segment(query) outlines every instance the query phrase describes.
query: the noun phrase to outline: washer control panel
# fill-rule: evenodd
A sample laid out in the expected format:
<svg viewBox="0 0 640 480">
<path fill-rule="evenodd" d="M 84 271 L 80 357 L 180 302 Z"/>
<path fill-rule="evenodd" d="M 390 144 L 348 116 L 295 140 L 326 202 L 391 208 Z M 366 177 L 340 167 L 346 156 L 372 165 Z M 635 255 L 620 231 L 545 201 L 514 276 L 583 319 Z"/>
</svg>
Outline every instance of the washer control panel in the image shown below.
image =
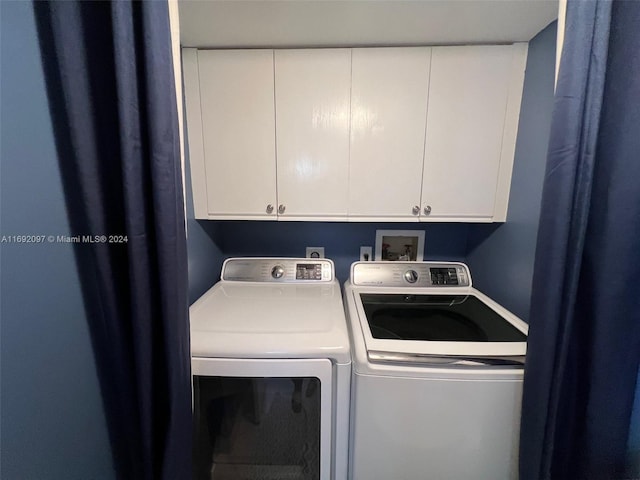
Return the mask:
<svg viewBox="0 0 640 480">
<path fill-rule="evenodd" d="M 335 277 L 334 263 L 330 259 L 288 258 L 230 258 L 224 262 L 221 279 L 227 281 L 260 282 L 287 283 L 307 283 L 332 282 Z"/>
<path fill-rule="evenodd" d="M 369 286 L 400 287 L 471 287 L 471 278 L 469 270 L 465 264 L 457 262 L 357 262 L 352 265 L 351 272 L 351 281 L 352 285 Z"/>
</svg>

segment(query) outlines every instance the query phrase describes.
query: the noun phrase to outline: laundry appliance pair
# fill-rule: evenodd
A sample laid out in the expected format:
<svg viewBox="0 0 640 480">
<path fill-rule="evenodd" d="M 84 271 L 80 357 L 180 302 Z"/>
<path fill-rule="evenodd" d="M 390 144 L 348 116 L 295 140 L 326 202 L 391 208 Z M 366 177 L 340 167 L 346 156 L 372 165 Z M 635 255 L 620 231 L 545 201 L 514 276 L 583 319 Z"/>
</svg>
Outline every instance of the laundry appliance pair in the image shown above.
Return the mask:
<svg viewBox="0 0 640 480">
<path fill-rule="evenodd" d="M 472 287 L 470 271 L 464 264 L 452 262 L 354 262 L 350 278 L 341 291 L 331 259 L 268 258 L 232 258 L 225 261 L 220 280 L 190 308 L 194 411 L 194 478 L 201 479 L 295 480 L 516 479 L 517 443 L 524 358 L 526 351 L 526 324 Z"/>
</svg>

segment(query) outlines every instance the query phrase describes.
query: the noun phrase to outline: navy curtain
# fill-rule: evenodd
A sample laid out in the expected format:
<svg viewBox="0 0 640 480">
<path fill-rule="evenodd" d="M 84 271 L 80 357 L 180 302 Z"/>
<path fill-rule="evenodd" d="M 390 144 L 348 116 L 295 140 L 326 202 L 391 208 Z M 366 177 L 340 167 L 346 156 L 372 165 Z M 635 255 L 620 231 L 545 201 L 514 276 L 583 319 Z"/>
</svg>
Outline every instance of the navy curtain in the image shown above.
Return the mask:
<svg viewBox="0 0 640 480">
<path fill-rule="evenodd" d="M 631 478 L 632 472 L 626 462 L 627 444 L 640 357 L 640 2 L 568 0 L 565 40 L 555 100 L 534 272 L 529 341 L 524 386 L 520 454 L 520 480 L 562 479 L 573 480 L 591 479 L 600 480 Z"/>
<path fill-rule="evenodd" d="M 56 1 L 34 2 L 43 61 L 72 234 L 81 236 L 76 250 L 116 471 L 118 478 L 137 480 L 174 480 L 191 478 L 191 396 L 185 229 L 179 154 L 179 139 L 167 2 L 110 2 Z M 70 399 L 81 405 L 82 399 Z"/>
</svg>

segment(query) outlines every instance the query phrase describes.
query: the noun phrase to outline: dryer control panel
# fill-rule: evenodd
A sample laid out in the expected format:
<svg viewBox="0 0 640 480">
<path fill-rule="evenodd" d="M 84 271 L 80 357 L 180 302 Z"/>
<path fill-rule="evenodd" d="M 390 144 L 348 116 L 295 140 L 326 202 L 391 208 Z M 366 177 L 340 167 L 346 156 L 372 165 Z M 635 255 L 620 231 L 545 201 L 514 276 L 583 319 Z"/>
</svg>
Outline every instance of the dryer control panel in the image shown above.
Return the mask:
<svg viewBox="0 0 640 480">
<path fill-rule="evenodd" d="M 225 261 L 222 270 L 221 279 L 227 281 L 260 282 L 287 283 L 309 283 L 332 282 L 334 278 L 334 263 L 328 259 L 290 258 L 230 258 Z"/>
<path fill-rule="evenodd" d="M 457 262 L 355 262 L 351 268 L 351 281 L 352 285 L 367 286 L 404 287 L 471 287 L 471 281 L 470 271 L 465 264 Z"/>
</svg>

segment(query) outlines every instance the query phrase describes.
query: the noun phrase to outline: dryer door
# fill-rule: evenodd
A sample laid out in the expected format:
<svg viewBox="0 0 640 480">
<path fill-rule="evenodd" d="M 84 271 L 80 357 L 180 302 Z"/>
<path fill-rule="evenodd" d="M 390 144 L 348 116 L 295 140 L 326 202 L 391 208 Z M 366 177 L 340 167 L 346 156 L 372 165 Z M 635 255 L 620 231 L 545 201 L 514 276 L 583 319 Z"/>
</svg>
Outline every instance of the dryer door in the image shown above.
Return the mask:
<svg viewBox="0 0 640 480">
<path fill-rule="evenodd" d="M 233 359 L 193 358 L 192 362 L 194 407 L 194 478 L 212 480 L 238 479 L 283 480 L 329 480 L 331 468 L 332 390 L 332 363 L 327 359 Z"/>
</svg>

